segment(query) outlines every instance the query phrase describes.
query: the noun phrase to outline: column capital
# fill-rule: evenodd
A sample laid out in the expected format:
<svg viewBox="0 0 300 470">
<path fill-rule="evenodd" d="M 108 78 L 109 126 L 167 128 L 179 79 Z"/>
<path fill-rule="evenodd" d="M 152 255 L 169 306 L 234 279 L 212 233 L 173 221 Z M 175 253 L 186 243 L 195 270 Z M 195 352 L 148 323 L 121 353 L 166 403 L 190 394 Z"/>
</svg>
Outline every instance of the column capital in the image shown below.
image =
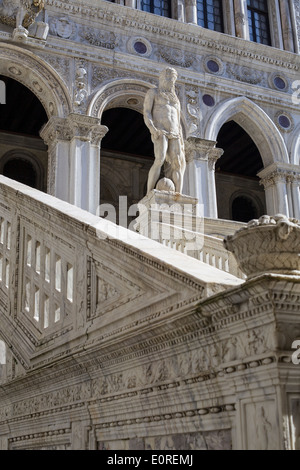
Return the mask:
<svg viewBox="0 0 300 470">
<path fill-rule="evenodd" d="M 101 125 L 100 119 L 94 117 L 73 113 L 71 113 L 68 117 L 64 118 L 56 117 L 51 117 L 46 125 L 41 129 L 40 135 L 46 144 L 49 145 L 57 143 L 57 141 L 70 141 L 75 138 L 84 141 L 88 141 L 95 145 L 99 145 L 102 139 L 108 131 L 108 127 Z"/>
<path fill-rule="evenodd" d="M 289 182 L 290 183 L 298 183 L 300 180 L 300 176 L 299 167 L 295 165 L 292 165 L 284 163 L 275 162 L 267 167 L 260 171 L 257 176 L 261 179 L 261 184 L 263 184 L 266 188 L 274 185 L 281 182 L 285 183 Z"/>
<path fill-rule="evenodd" d="M 281 168 L 278 168 L 265 175 L 260 174 L 257 176 L 261 176 L 261 179 L 260 184 L 264 186 L 265 188 L 266 189 L 270 187 L 274 186 L 278 183 L 290 183 L 298 185 L 300 182 L 300 174 L 292 170 L 289 170 Z"/>
<path fill-rule="evenodd" d="M 101 125 L 101 122 L 99 118 L 83 115 L 81 114 L 71 113 L 67 119 L 71 134 L 73 140 L 75 138 L 82 141 L 88 141 L 94 144 L 99 144 L 101 140 L 106 134 L 108 131 L 108 127 Z"/>
<path fill-rule="evenodd" d="M 197 160 L 201 160 L 208 161 L 210 165 L 213 160 L 213 166 L 219 158 L 224 154 L 224 150 L 216 147 L 217 142 L 199 138 L 195 137 L 190 137 L 185 141 L 186 157 L 187 162 L 191 162 Z"/>
<path fill-rule="evenodd" d="M 72 137 L 71 131 L 69 125 L 67 118 L 63 118 L 55 116 L 52 116 L 46 124 L 41 128 L 40 135 L 46 145 L 50 146 L 49 145 L 57 143 L 57 141 L 70 141 Z"/>
<path fill-rule="evenodd" d="M 285 170 L 277 169 L 275 170 L 264 177 L 261 178 L 260 183 L 262 185 L 267 189 L 271 187 L 276 185 L 278 183 L 283 182 L 281 183 L 286 183 L 287 179 L 287 173 Z"/>
</svg>

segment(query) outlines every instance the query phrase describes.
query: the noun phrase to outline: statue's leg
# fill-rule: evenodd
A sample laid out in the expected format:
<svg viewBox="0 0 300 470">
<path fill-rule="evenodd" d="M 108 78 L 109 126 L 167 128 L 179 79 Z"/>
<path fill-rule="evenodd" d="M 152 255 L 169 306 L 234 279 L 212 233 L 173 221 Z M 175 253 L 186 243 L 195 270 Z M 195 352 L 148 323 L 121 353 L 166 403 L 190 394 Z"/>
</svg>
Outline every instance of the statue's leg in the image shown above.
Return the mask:
<svg viewBox="0 0 300 470">
<path fill-rule="evenodd" d="M 175 192 L 182 193 L 184 173 L 186 164 L 185 163 L 185 158 L 180 139 L 171 139 L 169 143 L 169 151 L 168 149 L 169 156 L 169 160 L 171 165 L 171 169 L 172 179 L 175 186 Z"/>
<path fill-rule="evenodd" d="M 153 139 L 154 149 L 155 160 L 150 170 L 148 175 L 147 194 L 154 189 L 157 182 L 159 178 L 162 166 L 165 160 L 168 146 L 168 140 L 166 136 L 162 135 L 157 139 Z"/>
<path fill-rule="evenodd" d="M 18 9 L 17 15 L 16 18 L 16 28 L 21 27 L 22 27 L 24 18 L 26 12 L 24 7 L 20 5 Z"/>
</svg>

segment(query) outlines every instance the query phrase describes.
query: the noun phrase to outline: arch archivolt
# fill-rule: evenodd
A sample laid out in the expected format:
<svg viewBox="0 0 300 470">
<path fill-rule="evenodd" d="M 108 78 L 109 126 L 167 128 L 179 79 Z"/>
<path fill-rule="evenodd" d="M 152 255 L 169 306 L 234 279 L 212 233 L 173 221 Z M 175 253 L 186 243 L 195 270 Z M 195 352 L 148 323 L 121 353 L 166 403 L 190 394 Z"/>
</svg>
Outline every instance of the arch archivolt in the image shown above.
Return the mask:
<svg viewBox="0 0 300 470">
<path fill-rule="evenodd" d="M 291 148 L 290 158 L 291 160 L 291 164 L 296 165 L 300 165 L 300 125 L 298 125 L 293 133 L 292 137 Z"/>
<path fill-rule="evenodd" d="M 54 69 L 43 60 L 26 50 L 22 49 L 17 46 L 8 44 L 0 44 L 0 74 L 11 78 L 21 83 L 33 92 L 42 104 L 49 118 L 52 116 L 66 117 L 71 112 L 72 108 L 71 98 L 67 88 L 63 81 Z"/>
<path fill-rule="evenodd" d="M 143 108 L 144 98 L 148 90 L 154 86 L 147 82 L 141 80 L 127 79 L 118 79 L 108 83 L 98 90 L 89 103 L 87 114 L 91 116 L 101 118 L 104 111 L 105 110 L 117 107 L 123 107 L 132 109 L 143 114 Z"/>
<path fill-rule="evenodd" d="M 277 127 L 265 111 L 256 104 L 247 98 L 243 97 L 236 98 L 227 100 L 218 106 L 208 121 L 205 127 L 204 138 L 208 140 L 215 141 L 222 126 L 228 121 L 233 120 L 243 128 L 250 136 L 256 145 L 261 155 L 265 168 L 275 162 L 289 163 L 288 151 L 283 138 Z"/>
</svg>

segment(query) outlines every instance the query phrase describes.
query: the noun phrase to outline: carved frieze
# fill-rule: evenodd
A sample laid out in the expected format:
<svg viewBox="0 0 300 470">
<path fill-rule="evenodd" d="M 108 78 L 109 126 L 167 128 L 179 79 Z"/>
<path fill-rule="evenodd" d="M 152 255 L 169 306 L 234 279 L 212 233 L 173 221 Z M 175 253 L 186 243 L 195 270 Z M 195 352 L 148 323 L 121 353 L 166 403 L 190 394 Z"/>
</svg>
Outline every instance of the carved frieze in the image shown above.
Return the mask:
<svg viewBox="0 0 300 470">
<path fill-rule="evenodd" d="M 85 41 L 94 46 L 99 47 L 103 47 L 109 49 L 115 49 L 118 44 L 119 44 L 120 38 L 116 36 L 116 34 L 110 31 L 100 31 L 94 28 L 87 27 L 83 28 L 79 31 L 79 35 L 83 41 Z"/>
<path fill-rule="evenodd" d="M 233 77 L 237 80 L 243 82 L 255 85 L 259 84 L 265 86 L 267 85 L 267 81 L 264 72 L 258 70 L 250 67 L 233 64 L 227 64 L 227 74 Z"/>
<path fill-rule="evenodd" d="M 168 63 L 175 66 L 178 66 L 186 68 L 192 67 L 193 65 L 196 61 L 196 56 L 181 49 L 176 49 L 168 47 L 163 46 L 159 46 L 158 48 L 158 52 L 162 59 Z"/>
<path fill-rule="evenodd" d="M 154 437 L 140 438 L 135 438 L 118 442 L 118 448 L 126 450 L 162 450 L 166 451 L 195 450 L 231 450 L 232 446 L 231 430 L 221 430 L 217 431 L 188 433 L 181 433 Z M 108 441 L 98 441 L 97 446 L 97 450 L 111 450 L 111 443 Z M 187 458 L 186 463 L 193 465 Z"/>
</svg>

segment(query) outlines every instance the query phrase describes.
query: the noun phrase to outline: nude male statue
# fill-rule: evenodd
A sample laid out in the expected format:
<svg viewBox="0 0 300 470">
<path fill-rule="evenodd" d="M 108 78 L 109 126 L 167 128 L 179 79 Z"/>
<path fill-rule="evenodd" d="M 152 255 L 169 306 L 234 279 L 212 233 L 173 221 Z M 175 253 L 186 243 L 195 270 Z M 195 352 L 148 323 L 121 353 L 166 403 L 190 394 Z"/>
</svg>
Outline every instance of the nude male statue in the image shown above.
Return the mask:
<svg viewBox="0 0 300 470">
<path fill-rule="evenodd" d="M 177 71 L 172 68 L 168 68 L 160 74 L 158 88 L 151 89 L 147 92 L 144 103 L 144 120 L 151 133 L 152 141 L 154 145 L 154 150 L 155 160 L 149 172 L 148 179 L 147 194 L 154 188 L 160 175 L 161 169 L 164 163 L 164 168 L 165 176 L 173 181 L 176 192 L 182 193 L 183 179 L 186 165 L 182 130 L 180 122 L 180 103 L 175 91 L 175 83 L 177 79 Z"/>
</svg>

